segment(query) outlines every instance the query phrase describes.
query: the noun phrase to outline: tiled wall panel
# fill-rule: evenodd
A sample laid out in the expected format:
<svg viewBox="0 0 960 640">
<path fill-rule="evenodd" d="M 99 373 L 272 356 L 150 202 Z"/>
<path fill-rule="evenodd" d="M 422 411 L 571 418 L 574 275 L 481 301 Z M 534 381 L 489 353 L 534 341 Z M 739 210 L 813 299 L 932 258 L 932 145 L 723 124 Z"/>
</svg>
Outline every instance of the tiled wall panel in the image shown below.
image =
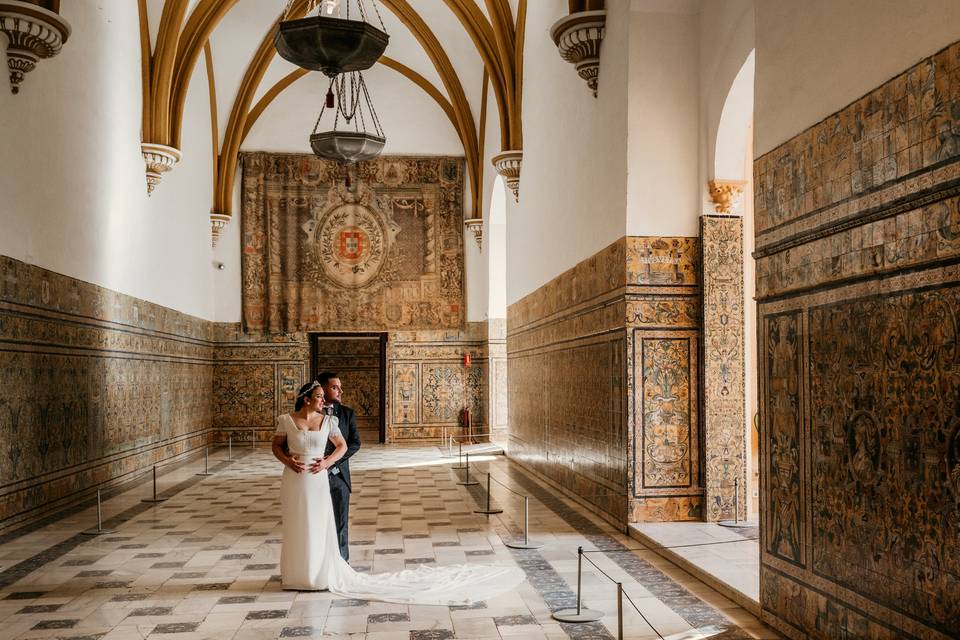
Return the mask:
<svg viewBox="0 0 960 640">
<path fill-rule="evenodd" d="M 0 257 L 0 527 L 10 527 L 77 498 L 90 488 L 117 479 L 132 477 L 155 463 L 172 460 L 205 444 L 212 418 L 211 390 L 214 376 L 212 328 L 208 322 L 5 257 Z"/>
<path fill-rule="evenodd" d="M 960 627 L 960 573 L 956 552 L 960 531 L 960 429 L 958 338 L 960 295 L 960 46 L 959 42 L 915 66 L 756 161 L 757 267 L 760 324 L 761 406 L 763 432 L 761 602 L 765 618 L 791 638 L 953 638 Z"/>
</svg>

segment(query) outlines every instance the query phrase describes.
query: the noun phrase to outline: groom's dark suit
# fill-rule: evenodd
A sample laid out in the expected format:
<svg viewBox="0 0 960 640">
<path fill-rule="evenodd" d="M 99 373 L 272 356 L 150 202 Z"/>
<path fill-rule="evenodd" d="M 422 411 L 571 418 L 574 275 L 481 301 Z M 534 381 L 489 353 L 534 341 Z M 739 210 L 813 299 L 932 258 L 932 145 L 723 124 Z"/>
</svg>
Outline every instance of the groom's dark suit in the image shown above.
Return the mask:
<svg viewBox="0 0 960 640">
<path fill-rule="evenodd" d="M 349 504 L 352 487 L 348 460 L 361 446 L 355 415 L 352 409 L 336 402 L 334 408 L 334 414 L 338 419 L 338 426 L 347 444 L 347 453 L 329 469 L 329 481 L 341 557 L 345 560 L 349 560 L 348 531 Z M 335 447 L 330 443 L 324 455 L 330 455 Z"/>
</svg>

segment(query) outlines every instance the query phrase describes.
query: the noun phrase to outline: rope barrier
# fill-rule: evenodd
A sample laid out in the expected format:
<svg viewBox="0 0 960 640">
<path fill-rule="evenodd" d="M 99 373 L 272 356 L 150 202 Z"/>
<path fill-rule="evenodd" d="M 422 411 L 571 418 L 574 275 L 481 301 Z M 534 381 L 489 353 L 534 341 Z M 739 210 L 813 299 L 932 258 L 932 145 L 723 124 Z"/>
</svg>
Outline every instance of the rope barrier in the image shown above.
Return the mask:
<svg viewBox="0 0 960 640">
<path fill-rule="evenodd" d="M 650 622 L 640 610 L 622 587 L 623 584 L 614 579 L 588 557 L 586 557 L 587 561 L 603 575 L 612 582 L 618 585 L 618 591 L 623 594 L 650 628 L 654 631 L 661 640 L 665 640 L 660 633 Z M 622 630 L 622 610 L 618 612 L 620 616 L 619 626 Z M 581 552 L 585 555 L 587 551 Z"/>
</svg>

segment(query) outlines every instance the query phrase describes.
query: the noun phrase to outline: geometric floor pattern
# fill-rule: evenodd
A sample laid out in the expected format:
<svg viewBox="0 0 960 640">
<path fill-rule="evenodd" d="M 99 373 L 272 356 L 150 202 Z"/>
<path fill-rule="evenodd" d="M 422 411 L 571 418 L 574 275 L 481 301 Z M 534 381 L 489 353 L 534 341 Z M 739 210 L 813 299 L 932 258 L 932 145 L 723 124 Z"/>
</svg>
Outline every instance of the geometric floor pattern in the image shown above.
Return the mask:
<svg viewBox="0 0 960 640">
<path fill-rule="evenodd" d="M 617 637 L 617 581 L 643 617 L 625 600 L 623 638 L 723 639 L 779 637 L 749 613 L 542 484 L 501 455 L 472 460 L 472 474 L 482 485 L 466 487 L 457 484 L 463 473 L 435 447 L 364 447 L 351 461 L 354 489 L 351 505 L 351 565 L 364 572 L 396 571 L 422 564 L 483 563 L 516 564 L 525 570 L 528 580 L 512 592 L 466 607 L 412 606 L 344 599 L 331 594 L 282 591 L 279 583 L 280 522 L 279 489 L 281 467 L 266 447 L 211 455 L 211 476 L 198 476 L 202 462 L 170 468 L 158 481 L 161 504 L 140 502 L 151 493 L 146 483 L 113 493 L 103 503 L 105 526 L 115 532 L 91 538 L 81 533 L 96 523 L 94 507 L 87 505 L 24 530 L 0 537 L 0 639 L 57 638 L 76 640 L 119 640 L 153 638 L 172 640 L 253 640 L 300 637 L 366 640 L 525 639 L 612 639 Z M 594 565 L 584 562 L 583 604 L 606 614 L 600 622 L 584 625 L 558 623 L 550 617 L 551 611 L 576 605 L 577 548 L 583 546 Z M 530 538 L 544 544 L 537 550 L 511 550 L 502 542 L 522 536 L 523 501 L 517 494 L 529 496 Z M 486 500 L 486 473 L 492 477 L 491 500 L 505 512 L 489 517 L 474 513 Z"/>
</svg>

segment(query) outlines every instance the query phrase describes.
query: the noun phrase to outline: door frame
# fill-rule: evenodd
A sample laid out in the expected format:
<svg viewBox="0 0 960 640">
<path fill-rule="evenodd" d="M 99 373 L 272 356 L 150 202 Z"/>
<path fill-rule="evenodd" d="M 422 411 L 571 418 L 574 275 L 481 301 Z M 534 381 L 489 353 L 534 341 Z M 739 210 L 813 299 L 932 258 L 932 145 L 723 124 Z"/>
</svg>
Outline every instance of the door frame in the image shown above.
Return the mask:
<svg viewBox="0 0 960 640">
<path fill-rule="evenodd" d="M 315 379 L 319 372 L 316 366 L 316 357 L 318 353 L 319 338 L 366 338 L 379 340 L 379 384 L 380 388 L 379 399 L 379 443 L 383 445 L 386 441 L 386 400 L 387 390 L 386 386 L 387 378 L 386 374 L 387 366 L 387 350 L 388 332 L 309 332 L 310 352 L 310 363 L 311 379 Z"/>
</svg>

